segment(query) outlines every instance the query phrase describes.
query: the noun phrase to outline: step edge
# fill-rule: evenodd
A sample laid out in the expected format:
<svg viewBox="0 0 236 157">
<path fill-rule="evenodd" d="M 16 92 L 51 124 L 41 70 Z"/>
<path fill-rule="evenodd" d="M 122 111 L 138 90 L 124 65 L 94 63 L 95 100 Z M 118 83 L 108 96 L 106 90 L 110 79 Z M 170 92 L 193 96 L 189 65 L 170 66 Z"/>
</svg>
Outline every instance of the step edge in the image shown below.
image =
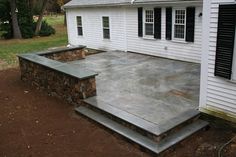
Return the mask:
<svg viewBox="0 0 236 157">
<path fill-rule="evenodd" d="M 208 122 L 198 119 L 198 120 L 184 127 L 177 132 L 171 135 L 164 139 L 158 144 L 160 148 L 160 153 L 169 148 L 180 142 L 189 137 L 195 133 L 208 126 L 209 124 Z M 191 131 L 188 133 L 184 133 L 186 129 Z M 174 142 L 171 142 L 172 139 L 175 139 Z M 164 143 L 166 142 L 166 144 L 162 144 Z M 192 128 L 195 127 L 194 129 Z"/>
<path fill-rule="evenodd" d="M 202 120 L 200 120 L 200 119 L 189 125 L 184 127 L 177 132 L 164 139 L 159 143 L 156 142 L 124 126 L 106 117 L 99 113 L 97 113 L 85 107 L 81 106 L 80 105 L 80 109 L 78 108 L 75 109 L 75 111 L 87 117 L 111 130 L 138 144 L 147 149 L 157 154 L 159 154 L 169 148 L 180 142 L 193 134 L 207 126 L 209 123 Z M 105 124 L 101 122 L 98 121 L 97 118 L 94 118 L 80 110 L 82 108 L 90 111 L 94 114 L 95 113 L 97 117 L 98 116 L 99 116 L 108 121 L 112 121 L 113 125 L 117 125 L 123 129 L 127 131 L 128 129 L 131 133 L 132 132 L 134 133 L 130 135 L 127 135 L 127 133 L 120 131 L 115 130 L 114 127 L 109 126 L 109 124 Z M 150 144 L 146 144 L 140 143 L 141 142 L 134 137 L 130 137 L 134 135 L 138 136 L 143 140 L 140 140 L 144 142 L 144 140 Z M 182 130 L 187 129 L 185 128 L 190 129 L 190 132 L 187 134 Z M 175 135 L 177 138 L 177 140 L 171 141 L 172 139 L 176 139 Z M 194 129 L 191 128 L 194 126 L 196 125 L 196 128 Z M 202 125 L 198 125 L 199 122 Z M 182 136 L 176 136 L 179 135 L 181 135 Z"/>
<path fill-rule="evenodd" d="M 92 117 L 94 116 L 89 115 L 83 111 L 82 111 L 77 108 L 76 111 L 77 112 L 87 117 L 100 124 L 101 125 L 106 126 L 104 127 L 108 128 L 130 140 L 134 142 L 151 151 L 155 153 L 158 153 L 155 148 L 157 147 L 157 143 L 146 137 L 124 126 L 102 115 L 91 110 L 89 110 L 97 115 L 95 116 L 99 115 L 101 117 L 99 118 L 105 119 L 114 123 L 112 127 L 111 124 L 105 124 L 102 122 L 97 120 L 99 119 L 98 117 L 94 118 Z M 141 142 L 135 138 L 134 135 L 135 135 L 141 139 L 142 142 Z M 124 130 L 123 131 L 119 131 L 114 127 L 121 127 L 119 128 Z M 133 133 L 130 135 L 127 134 L 128 130 L 129 131 Z M 145 141 L 147 142 L 144 142 L 149 144 L 147 144 L 141 143 Z M 85 108 L 88 110 L 90 109 Z"/>
<path fill-rule="evenodd" d="M 98 108 L 98 109 L 107 113 L 126 122 L 126 123 L 130 123 L 132 125 L 150 133 L 154 135 L 155 136 L 159 136 L 165 133 L 170 130 L 175 128 L 180 125 L 197 116 L 201 113 L 200 112 L 194 109 L 190 109 L 179 114 L 178 116 L 171 119 L 167 122 L 164 123 L 171 123 L 172 125 L 168 127 L 167 128 L 165 124 L 158 124 L 152 123 L 143 119 L 118 108 L 113 106 L 106 102 L 102 100 L 101 100 L 96 96 L 83 100 L 86 103 L 92 106 L 93 107 Z M 101 102 L 102 102 L 104 106 L 108 106 L 114 109 L 114 110 L 118 110 L 124 113 L 124 114 L 128 114 L 128 115 L 136 118 L 144 122 L 148 125 L 150 124 L 150 127 L 146 128 L 140 124 L 135 123 L 124 118 L 125 117 L 120 117 L 114 114 L 109 111 L 105 110 L 102 108 L 96 103 L 96 105 L 91 103 L 90 100 L 92 99 L 96 99 Z M 187 118 L 183 120 L 182 115 L 185 116 L 187 112 L 190 112 L 191 110 L 192 114 Z M 182 120 L 181 120 L 177 122 L 176 121 L 177 117 L 181 117 Z M 172 122 L 173 121 L 174 121 L 176 122 Z"/>
<path fill-rule="evenodd" d="M 109 107 L 114 109 L 115 110 L 122 112 L 122 113 L 127 115 L 131 117 L 133 117 L 133 119 L 138 119 L 140 121 L 144 122 L 148 127 L 149 128 L 145 128 L 142 124 L 133 123 L 133 121 L 130 121 L 124 117 L 120 117 L 114 114 L 109 110 L 105 110 L 100 106 L 96 104 L 97 105 L 92 104 L 85 99 L 84 102 L 92 106 L 93 107 L 97 108 L 102 111 L 107 113 L 119 119 L 136 127 L 148 132 L 149 133 L 154 134 L 152 135 L 158 136 L 162 134 L 162 131 L 155 131 L 157 130 L 160 128 L 162 128 L 157 125 L 158 124 L 152 123 L 141 118 L 129 113 L 129 112 L 124 111 L 105 102 L 101 100 L 98 100 L 104 103 L 103 105 L 105 106 L 109 106 Z M 135 122 L 137 122 L 136 120 Z M 157 127 L 158 129 L 156 129 Z"/>
<path fill-rule="evenodd" d="M 177 127 L 182 124 L 183 124 L 192 119 L 200 115 L 200 112 L 198 110 L 192 109 L 188 109 L 190 110 L 187 110 L 181 113 L 177 116 L 172 118 L 166 122 L 164 123 L 171 123 L 172 125 L 172 127 L 163 127 L 164 129 L 163 128 L 163 133 L 165 133 L 172 129 L 176 128 Z M 182 117 L 186 115 L 187 114 L 189 115 L 188 118 L 184 118 Z M 176 122 L 176 119 L 179 118 L 180 116 L 182 120 L 180 120 Z M 164 124 L 160 124 L 161 126 L 165 126 Z M 188 113 L 191 112 L 191 115 Z"/>
</svg>

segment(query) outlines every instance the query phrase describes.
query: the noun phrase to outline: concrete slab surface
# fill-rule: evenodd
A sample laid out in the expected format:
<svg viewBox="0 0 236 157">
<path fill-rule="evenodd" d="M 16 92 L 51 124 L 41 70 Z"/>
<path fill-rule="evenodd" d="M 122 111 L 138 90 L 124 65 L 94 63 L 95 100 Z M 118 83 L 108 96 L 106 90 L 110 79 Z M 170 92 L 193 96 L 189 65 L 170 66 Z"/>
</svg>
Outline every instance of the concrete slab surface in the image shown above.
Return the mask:
<svg viewBox="0 0 236 157">
<path fill-rule="evenodd" d="M 96 78 L 97 88 L 97 98 L 111 105 L 138 117 L 155 124 L 162 124 L 180 115 L 190 109 L 196 109 L 198 106 L 200 79 L 200 64 L 190 63 L 138 54 L 116 51 L 110 51 L 108 52 L 102 53 L 89 56 L 84 60 L 75 61 L 67 63 L 76 68 L 91 70 L 99 74 Z"/>
</svg>

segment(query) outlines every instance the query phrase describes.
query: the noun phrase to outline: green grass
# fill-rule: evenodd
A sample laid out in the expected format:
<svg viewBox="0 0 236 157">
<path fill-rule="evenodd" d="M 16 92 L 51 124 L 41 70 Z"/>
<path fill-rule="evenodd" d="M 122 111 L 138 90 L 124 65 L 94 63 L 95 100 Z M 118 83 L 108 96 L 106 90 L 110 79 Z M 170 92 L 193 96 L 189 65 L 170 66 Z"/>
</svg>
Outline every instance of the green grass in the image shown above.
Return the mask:
<svg viewBox="0 0 236 157">
<path fill-rule="evenodd" d="M 49 37 L 37 37 L 30 39 L 14 40 L 16 39 L 8 40 L 0 39 L 0 67 L 4 62 L 7 66 L 11 65 L 15 65 L 17 62 L 17 54 L 19 54 L 31 52 L 35 52 L 45 50 L 52 47 L 59 47 L 67 45 L 67 40 L 66 27 L 63 25 L 64 21 L 64 16 L 49 16 L 44 18 L 48 21 L 48 23 L 52 25 L 56 30 L 56 34 Z"/>
<path fill-rule="evenodd" d="M 52 15 L 54 16 L 48 16 L 43 19 L 46 20 L 50 25 L 54 25 L 53 26 L 62 24 L 64 21 L 64 16 L 62 15 L 58 16 Z"/>
</svg>

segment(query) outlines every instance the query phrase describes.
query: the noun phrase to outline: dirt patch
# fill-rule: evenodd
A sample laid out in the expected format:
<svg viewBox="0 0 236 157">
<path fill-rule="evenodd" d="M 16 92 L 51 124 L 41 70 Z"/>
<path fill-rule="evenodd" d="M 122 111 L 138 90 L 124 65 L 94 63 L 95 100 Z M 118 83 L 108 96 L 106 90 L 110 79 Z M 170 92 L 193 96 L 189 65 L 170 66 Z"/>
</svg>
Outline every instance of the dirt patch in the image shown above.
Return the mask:
<svg viewBox="0 0 236 157">
<path fill-rule="evenodd" d="M 73 157 L 130 157 L 146 157 L 151 155 L 143 152 L 121 138 L 82 117 L 75 114 L 73 110 L 73 106 L 55 98 L 49 96 L 42 92 L 23 83 L 20 79 L 20 74 L 18 69 L 8 69 L 10 70 L 0 71 L 0 145 L 0 156 L 3 157 L 57 157 L 64 157 L 68 156 Z M 186 140 L 177 146 L 173 152 L 169 152 L 164 156 L 168 157 L 216 157 L 220 147 L 233 137 L 236 135 L 232 130 L 228 130 L 217 128 L 211 128 L 210 130 L 201 132 Z M 236 155 L 235 143 L 232 143 L 225 148 L 223 152 L 228 157 L 235 157 Z"/>
</svg>

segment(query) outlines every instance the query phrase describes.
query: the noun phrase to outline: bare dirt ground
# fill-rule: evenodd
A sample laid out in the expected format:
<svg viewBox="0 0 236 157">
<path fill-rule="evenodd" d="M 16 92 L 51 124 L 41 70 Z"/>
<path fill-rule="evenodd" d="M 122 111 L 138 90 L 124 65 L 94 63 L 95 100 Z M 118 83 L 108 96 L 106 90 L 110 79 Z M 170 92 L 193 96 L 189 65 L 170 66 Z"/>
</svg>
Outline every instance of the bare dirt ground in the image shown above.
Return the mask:
<svg viewBox="0 0 236 157">
<path fill-rule="evenodd" d="M 129 143 L 118 136 L 89 121 L 82 117 L 76 115 L 73 110 L 73 106 L 53 97 L 48 96 L 43 92 L 24 84 L 20 79 L 20 74 L 18 69 L 9 69 L 4 71 L 0 71 L 0 157 L 148 157 L 150 154 L 143 152 L 132 144 Z M 220 147 L 236 135 L 236 133 L 231 129 L 212 128 L 207 131 L 200 132 L 181 143 L 171 152 L 165 154 L 166 157 L 217 157 L 217 153 Z M 236 157 L 236 139 L 222 150 L 224 157 Z"/>
</svg>

